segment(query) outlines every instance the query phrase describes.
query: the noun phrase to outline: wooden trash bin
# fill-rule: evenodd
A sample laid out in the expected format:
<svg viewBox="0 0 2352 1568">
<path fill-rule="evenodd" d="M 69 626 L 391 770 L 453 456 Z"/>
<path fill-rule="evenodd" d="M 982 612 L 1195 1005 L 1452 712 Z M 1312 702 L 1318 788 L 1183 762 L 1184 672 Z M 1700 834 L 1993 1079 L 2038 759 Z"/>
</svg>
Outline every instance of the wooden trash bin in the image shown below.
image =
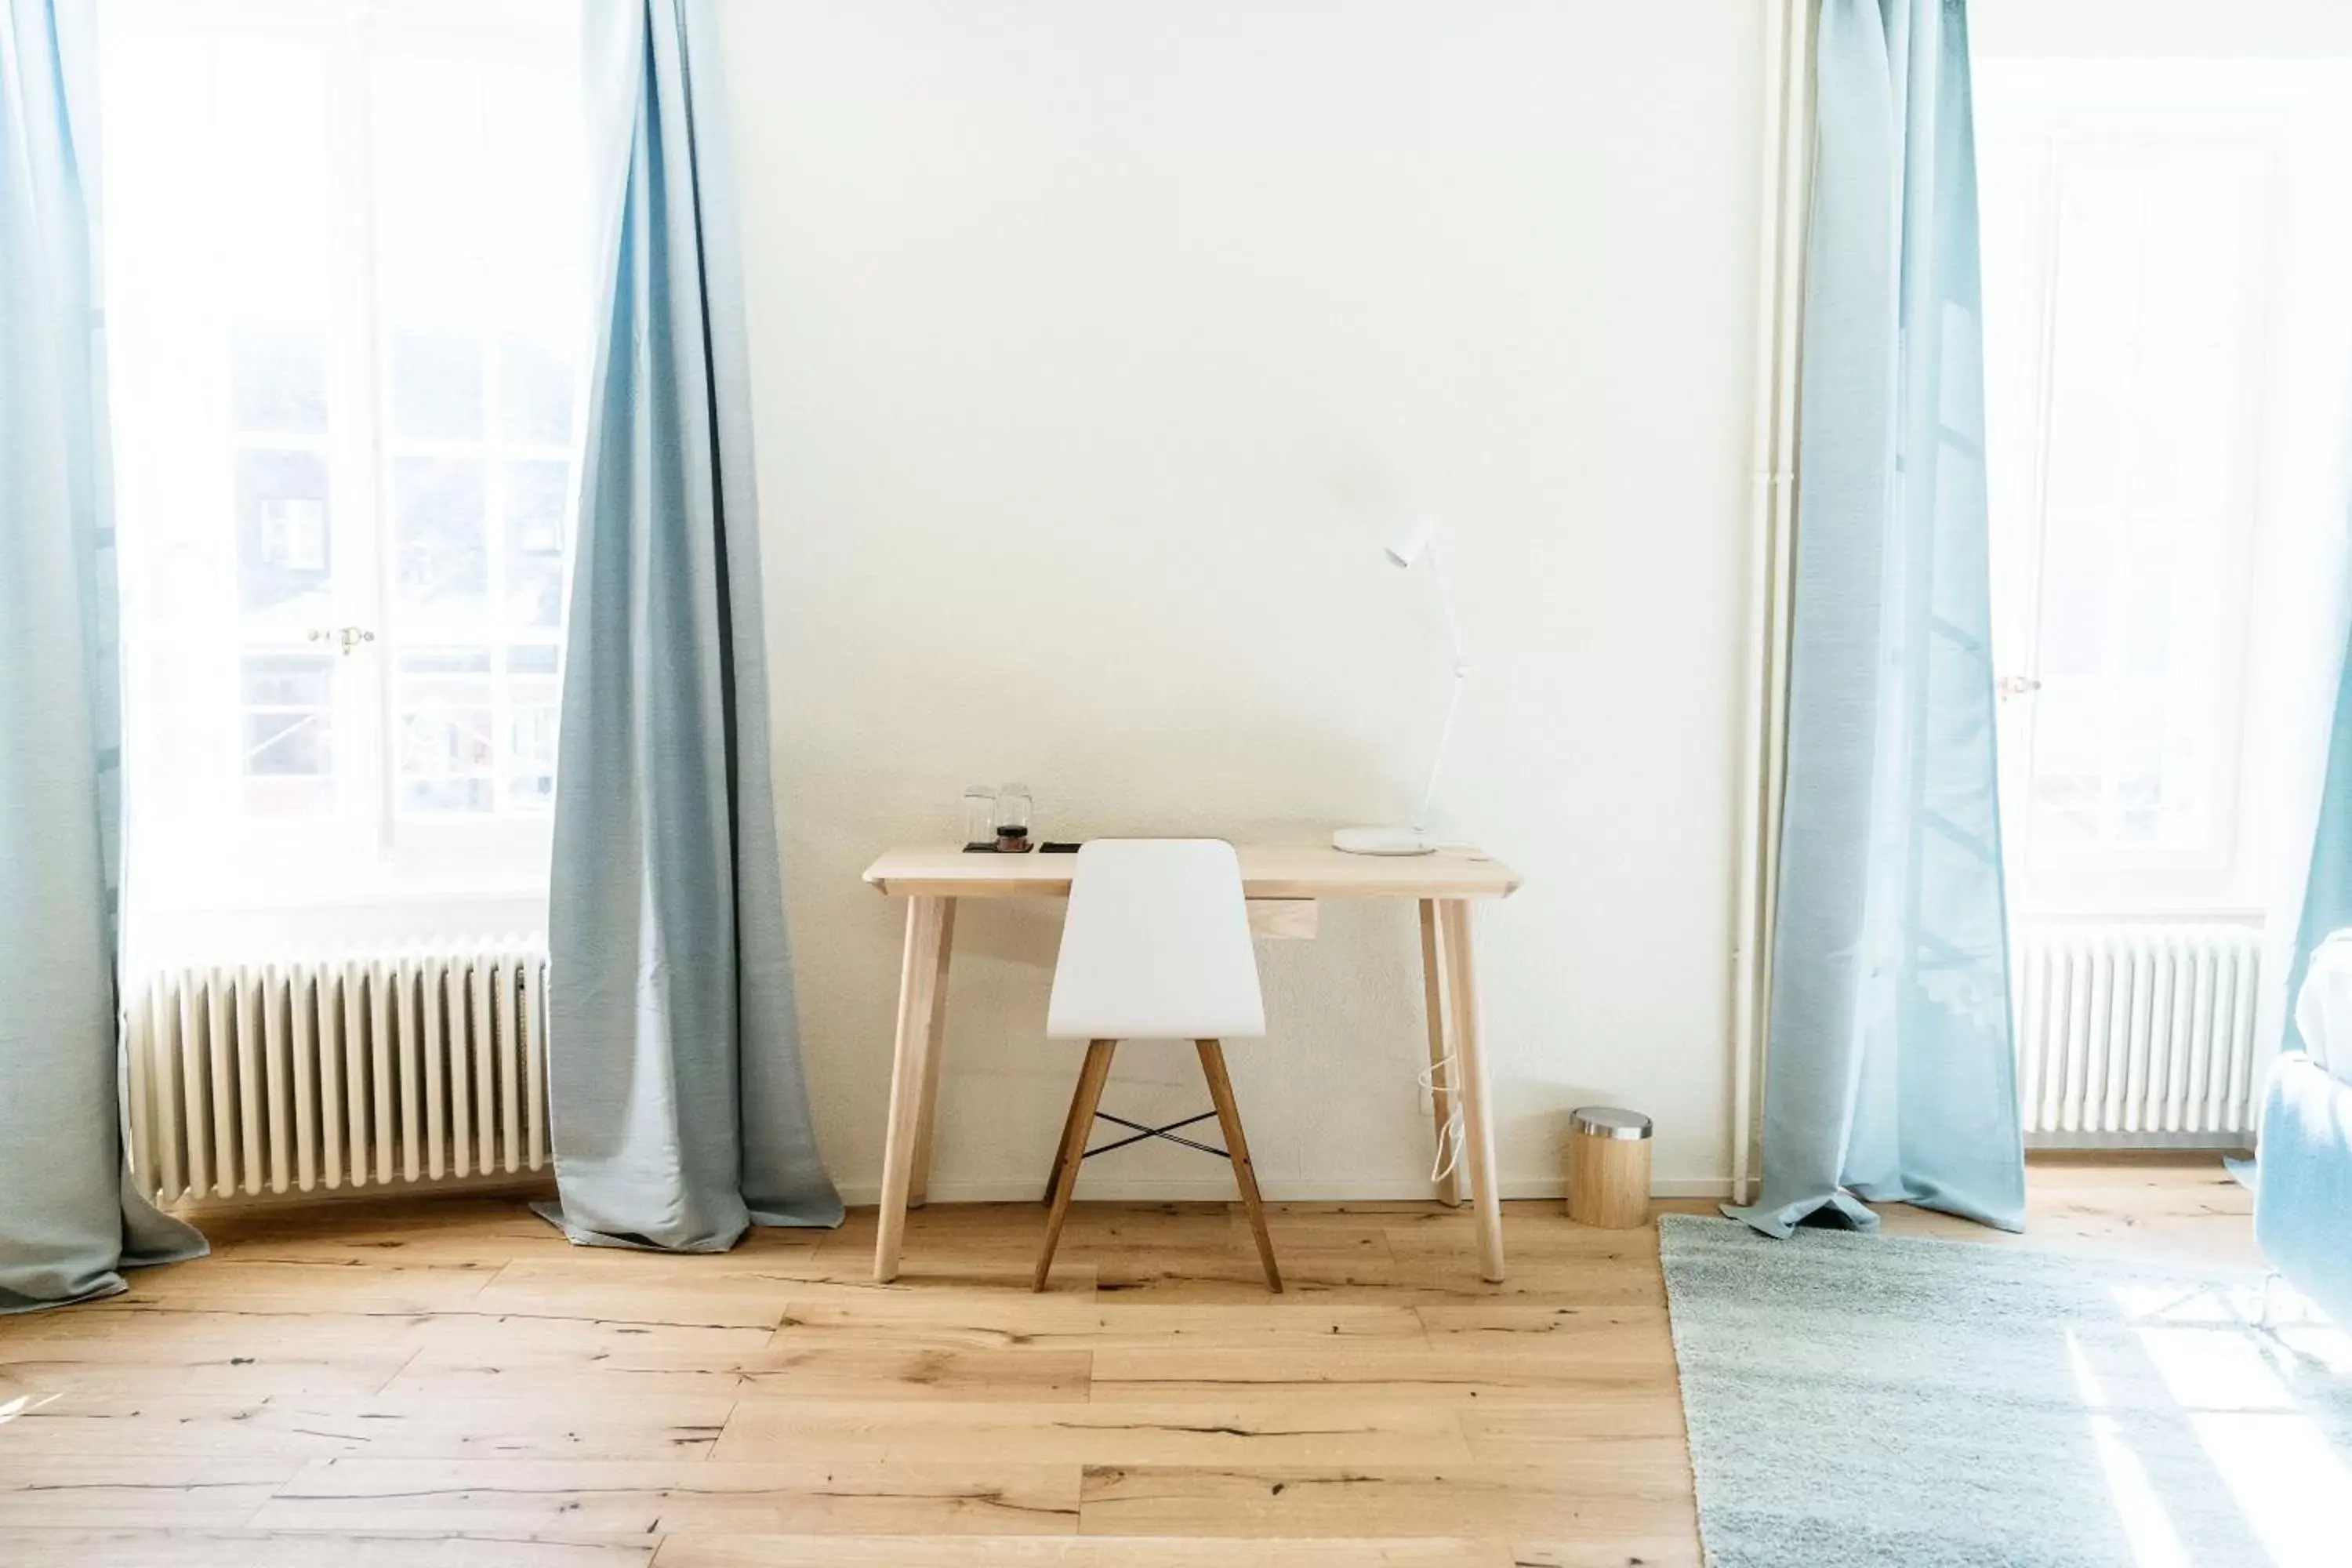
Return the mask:
<svg viewBox="0 0 2352 1568">
<path fill-rule="evenodd" d="M 1636 1228 L 1649 1222 L 1653 1125 L 1649 1117 L 1634 1111 L 1607 1107 L 1586 1107 L 1571 1112 L 1567 1181 L 1568 1217 L 1578 1223 L 1602 1228 Z"/>
</svg>

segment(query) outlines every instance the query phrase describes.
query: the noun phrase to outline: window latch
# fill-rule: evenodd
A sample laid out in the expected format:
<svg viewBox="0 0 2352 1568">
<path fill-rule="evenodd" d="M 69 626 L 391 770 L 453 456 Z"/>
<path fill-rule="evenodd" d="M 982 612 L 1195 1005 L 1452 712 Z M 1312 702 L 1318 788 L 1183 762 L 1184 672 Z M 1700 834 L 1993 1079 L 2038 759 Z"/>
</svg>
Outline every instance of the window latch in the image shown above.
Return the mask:
<svg viewBox="0 0 2352 1568">
<path fill-rule="evenodd" d="M 2033 694 L 2042 689 L 2043 683 L 2038 679 L 2017 675 L 2000 677 L 1996 683 L 1996 689 L 2000 697 L 2004 700 Z"/>
<path fill-rule="evenodd" d="M 314 627 L 308 631 L 306 640 L 314 643 L 331 641 L 337 643 L 341 654 L 348 658 L 361 644 L 374 641 L 375 636 L 373 630 L 355 626 L 345 626 L 338 627 Z"/>
</svg>

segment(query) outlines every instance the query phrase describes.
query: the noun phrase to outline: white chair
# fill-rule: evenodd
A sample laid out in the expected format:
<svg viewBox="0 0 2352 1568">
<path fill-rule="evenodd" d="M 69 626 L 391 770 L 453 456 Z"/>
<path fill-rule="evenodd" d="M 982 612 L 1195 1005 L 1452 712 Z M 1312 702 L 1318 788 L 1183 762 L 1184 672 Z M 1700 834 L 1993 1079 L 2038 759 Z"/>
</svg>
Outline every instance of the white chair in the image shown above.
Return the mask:
<svg viewBox="0 0 2352 1568">
<path fill-rule="evenodd" d="M 1237 858 L 1231 845 L 1220 840 L 1133 840 L 1089 841 L 1077 854 L 1049 1007 L 1047 1035 L 1090 1042 L 1047 1185 L 1051 1213 L 1033 1285 L 1043 1291 L 1084 1158 L 1158 1136 L 1230 1160 L 1270 1290 L 1283 1289 L 1222 1047 L 1223 1038 L 1263 1037 L 1264 1009 Z M 1161 1128 L 1148 1128 L 1097 1110 L 1118 1041 L 1138 1038 L 1192 1038 L 1215 1110 Z M 1178 1130 L 1212 1116 L 1221 1122 L 1226 1146 L 1222 1152 L 1175 1135 Z M 1097 1117 L 1133 1130 L 1133 1135 L 1092 1151 L 1086 1145 Z"/>
</svg>

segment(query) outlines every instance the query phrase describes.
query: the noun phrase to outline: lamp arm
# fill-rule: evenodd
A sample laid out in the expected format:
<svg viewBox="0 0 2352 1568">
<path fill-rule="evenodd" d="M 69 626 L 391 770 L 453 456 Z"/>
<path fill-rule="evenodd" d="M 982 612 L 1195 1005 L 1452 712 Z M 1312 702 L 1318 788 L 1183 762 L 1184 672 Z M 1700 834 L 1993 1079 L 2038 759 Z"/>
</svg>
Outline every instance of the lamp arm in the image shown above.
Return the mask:
<svg viewBox="0 0 2352 1568">
<path fill-rule="evenodd" d="M 1466 667 L 1457 663 L 1453 678 L 1452 688 L 1422 803 L 1413 821 L 1413 830 L 1418 834 L 1425 831 L 1435 792 L 1468 674 Z"/>
<path fill-rule="evenodd" d="M 1424 832 L 1469 672 L 1450 597 L 1441 568 L 1437 542 L 1433 539 L 1428 547 L 1428 561 L 1452 663 L 1453 680 L 1444 716 L 1421 805 L 1412 823 L 1415 832 Z"/>
<path fill-rule="evenodd" d="M 1427 548 L 1429 567 L 1454 672 L 1458 676 L 1466 674 L 1468 668 L 1450 596 L 1442 570 L 1438 543 L 1433 539 Z"/>
</svg>

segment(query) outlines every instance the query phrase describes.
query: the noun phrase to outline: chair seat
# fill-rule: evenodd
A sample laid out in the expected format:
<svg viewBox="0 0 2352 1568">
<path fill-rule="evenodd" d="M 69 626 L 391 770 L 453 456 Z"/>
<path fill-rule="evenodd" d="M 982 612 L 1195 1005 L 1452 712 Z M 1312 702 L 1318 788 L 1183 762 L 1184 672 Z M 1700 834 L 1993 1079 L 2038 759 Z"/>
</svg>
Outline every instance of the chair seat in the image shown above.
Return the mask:
<svg viewBox="0 0 2352 1568">
<path fill-rule="evenodd" d="M 1207 1014 L 1193 998 L 1181 1007 L 1153 1007 L 1114 998 L 1078 1002 L 1049 1010 L 1048 1037 L 1076 1045 L 1097 1038 L 1127 1040 L 1261 1039 L 1265 1032 L 1262 1010 L 1232 1010 L 1221 1015 Z"/>
</svg>

